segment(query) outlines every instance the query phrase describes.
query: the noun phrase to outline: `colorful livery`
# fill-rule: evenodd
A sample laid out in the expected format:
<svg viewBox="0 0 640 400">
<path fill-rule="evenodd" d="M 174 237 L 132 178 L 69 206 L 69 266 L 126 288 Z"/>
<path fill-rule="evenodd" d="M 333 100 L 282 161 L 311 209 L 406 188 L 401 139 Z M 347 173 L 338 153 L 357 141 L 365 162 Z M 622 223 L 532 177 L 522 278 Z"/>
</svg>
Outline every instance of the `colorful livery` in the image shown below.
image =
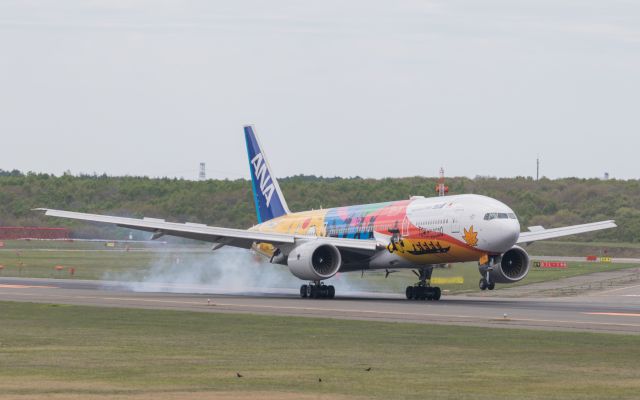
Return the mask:
<svg viewBox="0 0 640 400">
<path fill-rule="evenodd" d="M 411 268 L 419 278 L 416 283 L 406 288 L 407 299 L 440 300 L 442 290 L 431 285 L 431 276 L 435 266 L 451 263 L 477 261 L 480 275 L 479 288 L 493 290 L 496 283 L 512 283 L 524 279 L 530 267 L 529 255 L 519 244 L 616 227 L 614 220 L 550 229 L 531 227 L 528 232 L 521 232 L 517 216 L 508 206 L 497 200 L 484 196 L 469 194 L 429 198 L 414 196 L 409 199 L 382 203 L 349 206 L 292 213 L 288 206 L 253 127 L 245 125 L 244 130 L 258 225 L 247 230 L 226 228 L 189 223 L 176 223 L 152 218 L 136 219 L 39 208 L 51 216 L 106 223 L 151 232 L 154 238 L 170 235 L 215 243 L 213 249 L 230 246 L 252 249 L 268 258 L 273 263 L 287 265 L 293 275 L 308 282 L 300 286 L 300 296 L 312 298 L 334 298 L 335 287 L 323 283 L 339 272 Z"/>
</svg>

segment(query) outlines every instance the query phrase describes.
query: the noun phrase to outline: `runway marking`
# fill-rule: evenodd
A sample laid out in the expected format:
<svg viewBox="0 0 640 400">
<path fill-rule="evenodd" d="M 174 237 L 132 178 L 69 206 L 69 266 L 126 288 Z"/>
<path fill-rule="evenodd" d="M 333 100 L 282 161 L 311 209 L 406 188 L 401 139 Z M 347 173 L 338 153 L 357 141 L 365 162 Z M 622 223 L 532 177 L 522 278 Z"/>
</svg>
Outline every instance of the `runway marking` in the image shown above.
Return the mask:
<svg viewBox="0 0 640 400">
<path fill-rule="evenodd" d="M 588 312 L 582 314 L 593 315 L 616 316 L 636 317 L 640 317 L 640 313 L 626 313 L 606 312 Z"/>
<path fill-rule="evenodd" d="M 449 318 L 460 319 L 468 319 L 481 322 L 504 322 L 515 327 L 521 326 L 530 323 L 570 324 L 597 327 L 601 326 L 612 327 L 625 327 L 640 328 L 640 324 L 636 324 L 613 322 L 609 323 L 585 321 L 524 318 L 510 318 L 506 320 L 489 316 L 476 316 L 448 314 L 420 313 L 381 311 L 311 307 L 281 306 L 275 306 L 256 304 L 212 303 L 208 305 L 204 302 L 151 299 L 147 299 L 132 297 L 110 297 L 88 296 L 70 296 L 50 294 L 41 294 L 13 292 L 12 294 L 24 296 L 33 296 L 65 299 L 70 300 L 76 299 L 99 300 L 128 301 L 143 303 L 157 303 L 190 305 L 203 306 L 200 308 L 214 310 L 221 307 L 236 308 L 253 308 L 307 311 L 331 311 L 345 314 L 352 313 L 357 313 L 369 315 L 392 316 Z M 602 314 L 609 315 L 636 316 L 640 317 L 640 314 L 614 313 L 581 313 L 585 314 Z M 432 322 L 448 322 L 457 323 L 454 321 L 439 321 L 435 320 Z M 331 318 L 331 315 L 319 315 L 323 317 Z M 412 320 L 405 320 L 411 323 Z M 251 312 L 251 309 L 245 311 Z"/>
<path fill-rule="evenodd" d="M 38 285 L 29 285 L 9 284 L 0 284 L 0 288 L 20 289 L 35 288 L 59 288 L 54 286 Z"/>
<path fill-rule="evenodd" d="M 613 289 L 602 291 L 601 291 L 596 295 L 602 295 L 606 293 L 617 292 L 615 291 L 625 290 L 629 289 L 636 288 L 640 287 L 640 285 L 632 285 L 634 286 L 629 286 Z"/>
<path fill-rule="evenodd" d="M 157 303 L 194 305 L 200 305 L 206 308 L 224 307 L 278 309 L 288 310 L 311 311 L 325 311 L 345 313 L 360 313 L 378 315 L 396 315 L 403 316 L 452 318 L 477 320 L 484 321 L 501 322 L 506 320 L 499 318 L 493 318 L 486 316 L 473 316 L 448 314 L 416 313 L 366 310 L 352 309 L 344 309 L 309 307 L 283 306 L 274 306 L 254 304 L 210 303 L 211 305 L 201 302 L 178 301 L 174 300 L 147 299 L 110 297 L 108 298 L 100 298 L 98 299 L 124 301 L 137 301 Z M 584 321 L 577 321 L 542 319 L 516 318 L 510 318 L 505 322 L 523 322 L 556 323 L 592 325 L 617 326 L 640 327 L 638 324 L 616 323 L 608 323 Z"/>
</svg>

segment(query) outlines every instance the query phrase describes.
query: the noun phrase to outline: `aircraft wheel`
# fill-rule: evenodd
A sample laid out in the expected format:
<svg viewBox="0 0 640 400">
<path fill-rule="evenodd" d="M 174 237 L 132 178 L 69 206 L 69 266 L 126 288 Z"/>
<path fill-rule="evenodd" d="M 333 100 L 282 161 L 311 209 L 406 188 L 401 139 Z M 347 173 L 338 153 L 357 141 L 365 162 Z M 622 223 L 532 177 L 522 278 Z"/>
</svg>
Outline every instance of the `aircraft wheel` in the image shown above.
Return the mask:
<svg viewBox="0 0 640 400">
<path fill-rule="evenodd" d="M 300 297 L 302 298 L 306 298 L 307 296 L 307 285 L 305 284 L 300 287 Z"/>
<path fill-rule="evenodd" d="M 485 278 L 481 278 L 479 282 L 479 286 L 480 290 L 484 291 L 485 290 L 488 288 L 488 283 Z"/>
<path fill-rule="evenodd" d="M 489 283 L 487 288 L 489 289 L 487 290 L 494 290 L 495 288 L 495 282 L 490 282 L 492 283 Z"/>
<path fill-rule="evenodd" d="M 425 287 L 425 296 L 426 300 L 430 300 L 429 301 L 433 300 L 433 290 L 431 287 L 427 287 L 426 289 Z"/>
<path fill-rule="evenodd" d="M 331 284 L 328 288 L 328 296 L 326 296 L 330 299 L 333 299 L 335 296 L 335 287 L 332 285 Z"/>
<path fill-rule="evenodd" d="M 441 289 L 438 287 L 434 287 L 433 290 L 433 300 L 437 301 L 440 300 L 441 296 Z"/>
<path fill-rule="evenodd" d="M 406 297 L 409 301 L 410 300 L 413 298 L 414 288 L 412 286 L 408 286 L 406 289 Z"/>
</svg>

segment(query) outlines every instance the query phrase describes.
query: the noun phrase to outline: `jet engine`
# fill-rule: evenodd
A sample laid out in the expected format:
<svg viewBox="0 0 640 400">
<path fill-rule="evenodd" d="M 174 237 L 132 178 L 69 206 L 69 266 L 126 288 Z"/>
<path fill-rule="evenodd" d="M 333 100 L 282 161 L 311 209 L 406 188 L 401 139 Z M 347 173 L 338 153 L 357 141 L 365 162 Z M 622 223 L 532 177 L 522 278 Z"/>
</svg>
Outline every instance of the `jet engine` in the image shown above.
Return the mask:
<svg viewBox="0 0 640 400">
<path fill-rule="evenodd" d="M 489 273 L 491 282 L 502 283 L 512 283 L 517 282 L 525 278 L 529 271 L 530 265 L 530 259 L 528 254 L 525 250 L 518 246 L 514 246 L 500 257 L 496 261 Z"/>
<path fill-rule="evenodd" d="M 312 281 L 318 281 L 330 278 L 336 274 L 340 268 L 342 261 L 340 251 L 333 245 L 316 241 L 310 241 L 294 248 L 289 254 L 287 263 L 292 274 L 300 279 Z"/>
</svg>

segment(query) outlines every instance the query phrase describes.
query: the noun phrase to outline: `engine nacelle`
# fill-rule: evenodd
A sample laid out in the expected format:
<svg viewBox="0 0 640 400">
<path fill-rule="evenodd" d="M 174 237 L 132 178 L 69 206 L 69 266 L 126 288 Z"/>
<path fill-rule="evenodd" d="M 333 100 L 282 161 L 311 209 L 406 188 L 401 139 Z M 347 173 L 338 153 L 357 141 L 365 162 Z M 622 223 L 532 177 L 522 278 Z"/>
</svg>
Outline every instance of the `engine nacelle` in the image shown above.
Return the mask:
<svg viewBox="0 0 640 400">
<path fill-rule="evenodd" d="M 330 278 L 336 274 L 340 268 L 342 261 L 340 251 L 333 245 L 316 241 L 310 241 L 294 248 L 289 254 L 287 263 L 292 274 L 300 279 L 312 281 L 318 281 Z"/>
<path fill-rule="evenodd" d="M 517 282 L 525 278 L 529 271 L 530 265 L 530 259 L 528 254 L 525 250 L 518 246 L 514 246 L 500 257 L 490 272 L 490 281 L 498 283 L 512 283 Z"/>
</svg>

